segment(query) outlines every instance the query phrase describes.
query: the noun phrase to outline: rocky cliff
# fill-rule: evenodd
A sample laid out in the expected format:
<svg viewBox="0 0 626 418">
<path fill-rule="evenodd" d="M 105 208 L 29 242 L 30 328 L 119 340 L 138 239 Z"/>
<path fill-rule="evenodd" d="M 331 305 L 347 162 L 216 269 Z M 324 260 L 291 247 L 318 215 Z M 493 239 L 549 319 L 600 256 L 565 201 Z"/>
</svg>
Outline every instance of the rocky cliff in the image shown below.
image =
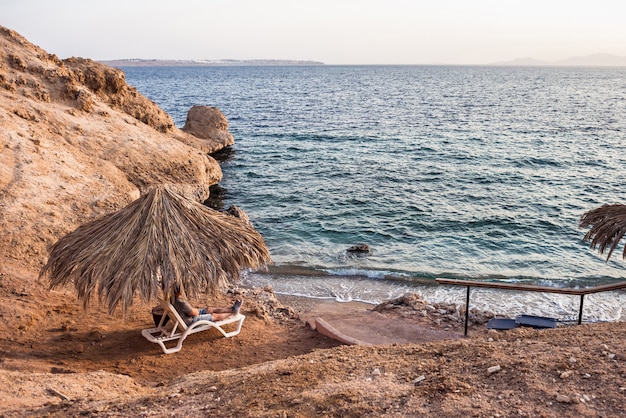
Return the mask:
<svg viewBox="0 0 626 418">
<path fill-rule="evenodd" d="M 87 59 L 77 58 L 62 60 L 32 44 L 15 32 L 0 26 L 0 266 L 0 270 L 16 265 L 36 272 L 47 255 L 46 247 L 61 236 L 87 221 L 125 206 L 152 185 L 166 183 L 189 196 L 202 200 L 208 197 L 209 187 L 221 180 L 221 170 L 216 161 L 208 155 L 232 143 L 232 137 L 222 134 L 216 138 L 199 138 L 176 128 L 170 116 L 126 83 L 124 72 Z"/>
</svg>

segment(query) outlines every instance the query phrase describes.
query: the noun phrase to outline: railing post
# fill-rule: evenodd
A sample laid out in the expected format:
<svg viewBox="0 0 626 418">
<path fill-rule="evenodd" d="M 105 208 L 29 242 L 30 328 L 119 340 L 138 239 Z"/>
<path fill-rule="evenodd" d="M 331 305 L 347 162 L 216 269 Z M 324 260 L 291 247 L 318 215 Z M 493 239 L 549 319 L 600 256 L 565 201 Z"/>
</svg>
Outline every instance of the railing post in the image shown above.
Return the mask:
<svg viewBox="0 0 626 418">
<path fill-rule="evenodd" d="M 466 310 L 465 317 L 464 332 L 464 336 L 467 336 L 468 331 L 469 311 L 470 290 L 470 286 L 468 284 L 467 288 L 466 299 Z"/>
<path fill-rule="evenodd" d="M 584 294 L 581 294 L 580 297 L 579 315 L 578 318 L 578 325 L 581 325 L 582 321 L 583 308 L 584 298 Z"/>
</svg>

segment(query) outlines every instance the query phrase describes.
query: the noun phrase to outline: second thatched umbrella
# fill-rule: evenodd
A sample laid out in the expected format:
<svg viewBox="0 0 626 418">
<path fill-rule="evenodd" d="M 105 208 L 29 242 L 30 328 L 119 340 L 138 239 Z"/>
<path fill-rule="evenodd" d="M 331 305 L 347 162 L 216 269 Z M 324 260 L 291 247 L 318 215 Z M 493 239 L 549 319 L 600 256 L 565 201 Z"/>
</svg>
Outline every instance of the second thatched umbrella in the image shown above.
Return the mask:
<svg viewBox="0 0 626 418">
<path fill-rule="evenodd" d="M 156 299 L 161 291 L 169 291 L 175 283 L 181 283 L 191 297 L 199 292 L 213 293 L 222 289 L 229 283 L 239 279 L 241 270 L 260 268 L 272 260 L 262 237 L 250 224 L 238 218 L 211 209 L 176 193 L 165 186 L 158 186 L 121 210 L 81 226 L 59 240 L 51 247 L 48 261 L 41 271 L 40 276 L 48 276 L 51 289 L 73 282 L 85 309 L 95 292 L 108 306 L 109 313 L 113 313 L 119 304 L 125 312 L 132 302 L 137 292 L 145 302 Z"/>
<path fill-rule="evenodd" d="M 608 248 L 607 262 L 617 246 L 626 233 L 626 205 L 620 204 L 605 205 L 589 211 L 583 214 L 580 221 L 580 228 L 591 227 L 584 237 L 583 241 L 590 241 L 591 248 L 598 248 L 600 254 L 603 254 Z M 626 258 L 626 246 L 621 257 Z"/>
</svg>

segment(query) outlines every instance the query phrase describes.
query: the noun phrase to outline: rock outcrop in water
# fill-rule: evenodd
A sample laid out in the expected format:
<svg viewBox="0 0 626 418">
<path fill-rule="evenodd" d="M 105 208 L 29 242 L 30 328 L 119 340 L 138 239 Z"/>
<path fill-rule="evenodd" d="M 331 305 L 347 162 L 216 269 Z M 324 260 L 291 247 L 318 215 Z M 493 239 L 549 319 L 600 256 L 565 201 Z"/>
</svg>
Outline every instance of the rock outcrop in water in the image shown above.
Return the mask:
<svg viewBox="0 0 626 418">
<path fill-rule="evenodd" d="M 139 196 L 140 192 L 156 184 L 169 183 L 182 193 L 204 201 L 208 196 L 210 186 L 221 180 L 221 170 L 217 162 L 207 154 L 221 149 L 228 141 L 205 138 L 199 139 L 175 127 L 171 117 L 126 82 L 124 72 L 87 59 L 73 58 L 62 60 L 29 42 L 17 33 L 0 26 L 0 193 L 0 266 L 17 263 L 28 269 L 37 270 L 47 255 L 46 247 L 60 237 L 85 222 L 123 207 Z M 220 121 L 218 129 L 223 129 L 224 122 Z"/>
<path fill-rule="evenodd" d="M 368 244 L 357 244 L 348 248 L 346 251 L 348 254 L 357 255 L 366 255 L 371 253 L 371 250 Z"/>
<path fill-rule="evenodd" d="M 182 130 L 199 139 L 189 144 L 204 149 L 205 147 L 205 142 L 208 142 L 207 147 L 211 152 L 216 143 L 220 144 L 222 148 L 234 144 L 234 139 L 232 135 L 228 130 L 228 122 L 226 118 L 218 108 L 207 106 L 193 106 L 188 113 L 185 124 Z"/>
</svg>

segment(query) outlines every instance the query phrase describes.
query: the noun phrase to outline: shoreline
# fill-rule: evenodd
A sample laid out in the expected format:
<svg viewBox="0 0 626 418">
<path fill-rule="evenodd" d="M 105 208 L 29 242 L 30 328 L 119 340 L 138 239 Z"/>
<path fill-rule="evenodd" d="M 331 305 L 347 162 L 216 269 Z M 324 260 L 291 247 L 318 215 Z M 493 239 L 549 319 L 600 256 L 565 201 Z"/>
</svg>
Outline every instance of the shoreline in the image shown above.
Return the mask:
<svg viewBox="0 0 626 418">
<path fill-rule="evenodd" d="M 415 293 L 431 304 L 447 303 L 465 307 L 466 289 L 461 286 L 440 285 L 436 283 L 423 284 L 413 284 L 351 276 L 279 276 L 265 273 L 260 275 L 251 275 L 243 280 L 244 287 L 260 288 L 271 287 L 278 297 L 291 300 L 295 303 L 305 306 L 317 305 L 321 308 L 332 301 L 341 304 L 348 303 L 358 303 L 373 306 L 409 293 Z M 564 323 L 578 320 L 580 297 L 573 295 L 479 288 L 471 288 L 470 309 L 492 312 L 499 316 L 535 315 L 555 318 Z M 584 301 L 583 322 L 588 323 L 618 321 L 626 319 L 626 291 L 619 290 L 587 295 Z M 307 302 L 297 301 L 299 297 L 311 299 Z"/>
<path fill-rule="evenodd" d="M 316 298 L 305 296 L 301 296 L 280 294 L 276 294 L 276 298 L 284 305 L 293 309 L 297 312 L 310 311 L 310 310 L 334 312 L 340 312 L 358 310 L 372 310 L 377 304 L 357 301 L 340 302 L 331 298 Z"/>
</svg>

